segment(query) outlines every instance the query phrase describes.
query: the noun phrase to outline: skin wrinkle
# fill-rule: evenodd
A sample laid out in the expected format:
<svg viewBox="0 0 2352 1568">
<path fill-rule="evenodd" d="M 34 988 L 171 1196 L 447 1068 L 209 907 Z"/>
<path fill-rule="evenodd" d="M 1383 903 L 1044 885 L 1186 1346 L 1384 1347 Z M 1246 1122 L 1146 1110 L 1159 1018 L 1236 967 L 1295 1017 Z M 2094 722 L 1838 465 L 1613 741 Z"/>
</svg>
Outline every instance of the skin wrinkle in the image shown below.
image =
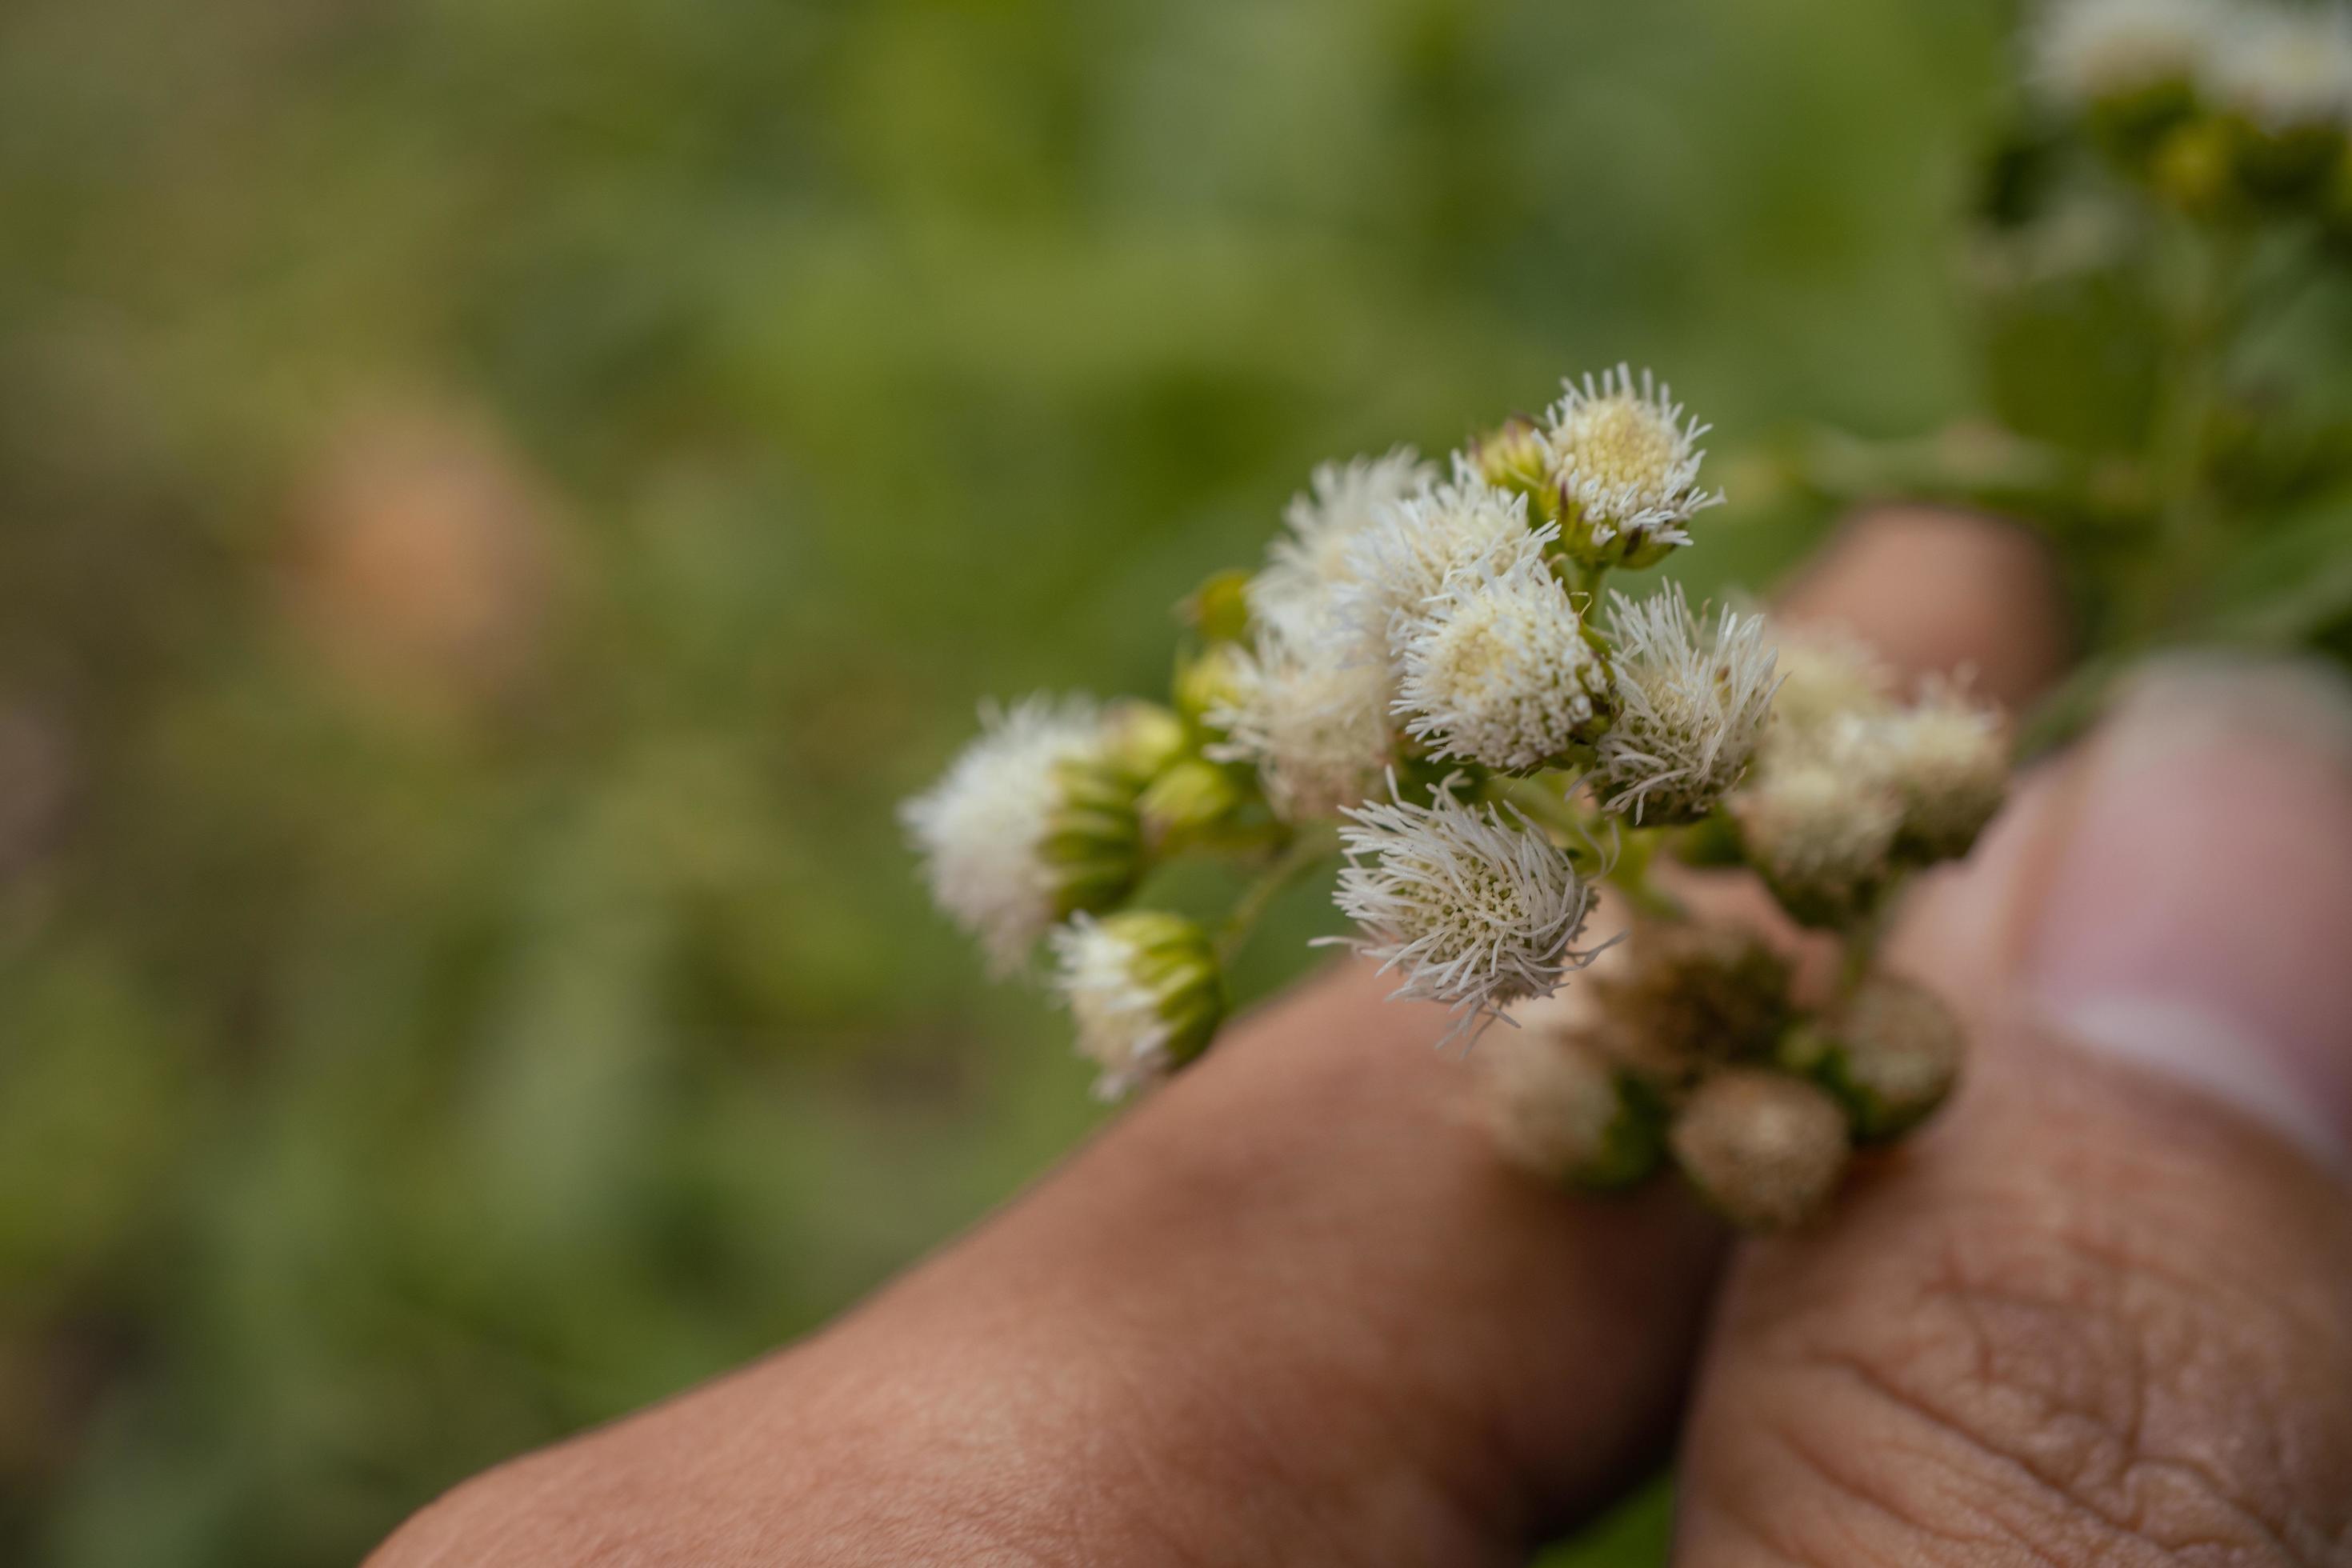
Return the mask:
<svg viewBox="0 0 2352 1568">
<path fill-rule="evenodd" d="M 2040 1549 L 2033 1537 L 1985 1514 L 1969 1502 L 1949 1499 L 1941 1505 L 1952 1510 L 1929 1522 L 1896 1507 L 1839 1458 L 1849 1449 L 1817 1441 L 1806 1422 L 1786 1415 L 1767 1422 L 1761 1429 L 1780 1445 L 1811 1475 L 1825 1483 L 1833 1493 L 1907 1535 L 1924 1534 L 1965 1549 L 2003 1544 L 2021 1548 L 2037 1562 L 2063 1568 L 2063 1564 Z M 1835 1555 L 1820 1557 L 1821 1563 L 1845 1565 L 1856 1561 L 1853 1553 L 1870 1550 L 1856 1530 L 1842 1519 L 1835 1520 L 1851 1545 Z M 1954 1515 L 1959 1509 L 1993 1527 L 1998 1535 L 1961 1531 Z M 1921 1462 L 1917 1474 L 1931 1473 L 1926 1467 L 1937 1464 L 1937 1456 L 1917 1448 Z M 1883 1457 L 1889 1445 L 1882 1441 L 1872 1446 L 1874 1452 Z"/>
</svg>

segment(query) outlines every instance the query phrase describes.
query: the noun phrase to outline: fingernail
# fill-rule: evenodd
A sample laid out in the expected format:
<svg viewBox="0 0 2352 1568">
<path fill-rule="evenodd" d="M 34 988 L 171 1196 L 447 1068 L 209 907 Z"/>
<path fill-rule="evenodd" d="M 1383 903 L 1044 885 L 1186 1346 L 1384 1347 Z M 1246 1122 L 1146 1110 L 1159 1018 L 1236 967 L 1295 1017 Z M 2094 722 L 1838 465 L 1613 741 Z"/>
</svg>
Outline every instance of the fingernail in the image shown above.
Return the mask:
<svg viewBox="0 0 2352 1568">
<path fill-rule="evenodd" d="M 2263 1119 L 2338 1167 L 2352 1169 L 2352 690 L 2336 672 L 2318 666 L 2201 658 L 2161 662 L 2138 677 L 2079 764 L 2084 771 L 2021 963 L 2028 996 L 2047 1020 L 2094 1050 L 2136 1061 L 2189 1082 Z"/>
</svg>

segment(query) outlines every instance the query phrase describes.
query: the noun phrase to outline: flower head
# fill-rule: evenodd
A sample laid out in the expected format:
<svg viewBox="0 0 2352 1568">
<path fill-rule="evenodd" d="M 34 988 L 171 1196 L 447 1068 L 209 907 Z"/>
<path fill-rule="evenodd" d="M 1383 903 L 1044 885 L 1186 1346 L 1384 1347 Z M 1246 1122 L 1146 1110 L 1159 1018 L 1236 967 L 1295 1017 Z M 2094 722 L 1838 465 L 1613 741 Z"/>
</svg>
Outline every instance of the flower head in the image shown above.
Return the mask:
<svg viewBox="0 0 2352 1568">
<path fill-rule="evenodd" d="M 1554 523 L 1529 529 L 1525 495 L 1497 488 L 1464 468 L 1447 483 L 1387 507 L 1378 521 L 1351 539 L 1346 556 L 1346 584 L 1337 593 L 1341 612 L 1360 629 L 1395 654 L 1414 615 L 1458 573 L 1507 570 L 1522 561 L 1537 558 L 1559 531 Z"/>
<path fill-rule="evenodd" d="M 1628 559 L 1690 542 L 1685 525 L 1697 511 L 1722 501 L 1722 494 L 1700 489 L 1697 478 L 1705 452 L 1696 443 L 1709 426 L 1686 419 L 1667 388 L 1644 370 L 1637 384 L 1629 368 L 1623 365 L 1599 376 L 1564 384 L 1564 397 L 1550 409 L 1543 434 L 1549 455 L 1550 482 L 1557 488 L 1570 543 L 1612 559 Z"/>
<path fill-rule="evenodd" d="M 1750 858 L 1785 906 L 1801 921 L 1834 926 L 1861 910 L 1892 872 L 1895 846 L 1905 819 L 1901 801 L 1880 779 L 1819 755 L 1784 761 L 1776 759 L 1730 801 Z"/>
<path fill-rule="evenodd" d="M 2267 132 L 2282 132 L 2306 128 L 2352 126 L 2352 14 L 2341 8 L 2267 5 L 2234 16 L 2203 78 L 2215 101 Z"/>
<path fill-rule="evenodd" d="M 1564 589 L 1539 555 L 1522 556 L 1498 574 L 1488 562 L 1454 574 L 1400 630 L 1401 670 L 1395 711 L 1409 718 L 1408 733 L 1430 745 L 1433 758 L 1462 758 L 1506 771 L 1528 770 L 1559 755 L 1591 727 L 1609 694 L 1609 671 Z"/>
<path fill-rule="evenodd" d="M 901 821 L 923 858 L 934 900 L 945 912 L 981 940 L 998 971 L 1011 970 L 1058 915 L 1058 874 L 1045 853 L 1045 842 L 1064 797 L 1059 776 L 1066 766 L 1092 759 L 1099 744 L 1102 713 L 1090 700 L 1032 698 L 1005 711 L 982 709 L 982 731 L 931 789 L 902 805 Z"/>
<path fill-rule="evenodd" d="M 2048 98 L 2076 110 L 2168 86 L 2186 88 L 2198 79 L 2225 37 L 2240 22 L 2219 0 L 2065 0 L 2045 11 L 2030 39 L 2030 75 Z"/>
<path fill-rule="evenodd" d="M 1761 616 L 1723 609 L 1711 623 L 1695 617 L 1678 584 L 1672 584 L 1641 602 L 1612 594 L 1610 621 L 1615 653 L 1617 721 L 1600 740 L 1594 784 L 1605 804 L 1642 820 L 1682 821 L 1701 816 L 1741 780 L 1764 732 L 1773 705 L 1775 657 Z"/>
<path fill-rule="evenodd" d="M 1446 1003 L 1459 1017 L 1455 1033 L 1483 1026 L 1514 1003 L 1548 995 L 1599 952 L 1575 950 L 1593 899 L 1563 851 L 1530 825 L 1507 823 L 1492 806 L 1471 808 L 1454 799 L 1450 778 L 1425 806 L 1397 800 L 1351 808 L 1340 837 L 1350 863 L 1341 870 L 1335 901 L 1361 929 L 1348 944 L 1399 973 L 1402 982 L 1393 995 Z"/>
<path fill-rule="evenodd" d="M 1328 630 L 1333 594 L 1348 580 L 1348 552 L 1352 541 L 1387 516 L 1391 507 L 1429 488 L 1436 473 L 1410 448 L 1401 447 L 1379 458 L 1359 458 L 1346 464 L 1326 463 L 1313 470 L 1309 491 L 1295 497 L 1284 514 L 1287 531 L 1277 536 L 1268 549 L 1265 566 L 1246 585 L 1250 610 L 1261 624 L 1296 634 L 1308 627 Z"/>
<path fill-rule="evenodd" d="M 1053 984 L 1076 1025 L 1078 1051 L 1103 1069 L 1094 1089 L 1099 1099 L 1116 1100 L 1157 1082 L 1204 1048 L 1223 1019 L 1225 1002 L 1221 973 L 1206 932 L 1193 921 L 1158 911 L 1128 911 L 1098 920 L 1082 913 L 1051 933 L 1050 943 L 1056 963 Z"/>
<path fill-rule="evenodd" d="M 1775 625 L 1771 630 L 1776 645 L 1776 665 L 1780 679 L 1772 701 L 1771 735 L 1775 747 L 1786 741 L 1811 742 L 1846 715 L 1875 715 L 1894 710 L 1895 674 L 1859 637 L 1839 626 Z"/>
<path fill-rule="evenodd" d="M 1671 1148 L 1685 1173 L 1700 1194 L 1737 1224 L 1761 1230 L 1799 1225 L 1819 1213 L 1833 1193 L 1851 1153 L 1845 1121 L 1836 1103 L 1822 1089 L 1793 1077 L 1764 1069 L 1735 1068 L 1706 1079 L 1677 1116 L 1670 1134 Z"/>
<path fill-rule="evenodd" d="M 1964 855 L 2006 799 L 2010 772 L 2010 750 L 2005 727 L 1995 710 L 1972 701 L 1956 686 L 1938 683 L 1906 710 L 1885 718 L 1849 720 L 1846 741 L 1836 749 L 1860 751 L 1860 765 L 1876 770 L 1903 801 L 1903 847 L 1930 861 Z"/>
<path fill-rule="evenodd" d="M 1388 718 L 1390 682 L 1386 660 L 1362 657 L 1346 637 L 1306 625 L 1286 632 L 1278 625 L 1262 628 L 1254 652 L 1236 659 L 1229 672 L 1229 689 L 1206 713 L 1206 722 L 1225 737 L 1204 749 L 1212 760 L 1255 763 L 1269 804 L 1285 821 L 1327 817 L 1372 794 L 1393 756 L 1393 738 Z"/>
</svg>

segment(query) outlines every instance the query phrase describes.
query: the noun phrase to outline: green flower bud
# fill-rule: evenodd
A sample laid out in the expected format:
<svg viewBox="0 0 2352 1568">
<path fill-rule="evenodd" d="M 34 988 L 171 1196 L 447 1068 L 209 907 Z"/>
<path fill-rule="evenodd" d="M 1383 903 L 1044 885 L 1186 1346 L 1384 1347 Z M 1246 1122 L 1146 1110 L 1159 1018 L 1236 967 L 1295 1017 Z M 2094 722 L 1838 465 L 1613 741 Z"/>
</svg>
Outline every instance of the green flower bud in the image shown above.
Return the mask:
<svg viewBox="0 0 2352 1568">
<path fill-rule="evenodd" d="M 1212 836 L 1234 817 L 1249 795 L 1229 769 L 1194 755 L 1180 759 L 1145 787 L 1139 803 L 1144 838 L 1155 855 L 1163 855 Z"/>
<path fill-rule="evenodd" d="M 1055 798 L 1037 849 L 1051 888 L 1055 918 L 1109 908 L 1126 897 L 1140 879 L 1147 862 L 1138 807 L 1139 784 L 1119 766 L 1100 759 L 1064 761 L 1052 773 Z"/>
<path fill-rule="evenodd" d="M 1251 615 L 1247 596 L 1248 573 L 1236 569 L 1222 571 L 1207 578 L 1178 608 L 1181 619 L 1208 643 L 1246 643 L 1251 631 Z"/>
<path fill-rule="evenodd" d="M 1187 723 L 1198 730 L 1210 728 L 1206 715 L 1219 709 L 1231 707 L 1239 698 L 1241 672 L 1249 657 L 1239 644 L 1220 640 L 1180 662 L 1173 682 L 1172 694 L 1176 710 Z"/>
<path fill-rule="evenodd" d="M 1496 429 L 1476 438 L 1472 444 L 1471 456 L 1483 479 L 1496 487 L 1534 495 L 1547 488 L 1549 454 L 1540 431 L 1531 420 L 1515 416 Z"/>
<path fill-rule="evenodd" d="M 1114 704 L 1105 714 L 1101 748 L 1104 763 L 1141 786 L 1182 757 L 1190 748 L 1186 725 L 1177 713 L 1159 705 L 1136 700 L 1126 700 Z"/>
</svg>

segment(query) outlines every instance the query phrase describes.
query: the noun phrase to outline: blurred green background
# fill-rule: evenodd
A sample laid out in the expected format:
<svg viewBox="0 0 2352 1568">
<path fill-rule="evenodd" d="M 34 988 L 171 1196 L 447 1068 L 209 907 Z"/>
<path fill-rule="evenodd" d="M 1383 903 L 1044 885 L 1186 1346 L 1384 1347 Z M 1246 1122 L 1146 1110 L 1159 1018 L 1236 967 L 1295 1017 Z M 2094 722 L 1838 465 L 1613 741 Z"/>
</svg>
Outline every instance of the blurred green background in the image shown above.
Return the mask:
<svg viewBox="0 0 2352 1568">
<path fill-rule="evenodd" d="M 404 1513 L 472 1468 L 676 1389 L 803 1331 L 1017 1188 L 1097 1118 L 1060 1027 L 1032 992 L 985 985 L 971 952 L 928 911 L 890 807 L 943 764 L 983 694 L 1066 685 L 1154 692 L 1166 676 L 1171 598 L 1210 568 L 1250 560 L 1313 461 L 1406 439 L 1437 450 L 1586 365 L 1651 363 L 1717 428 L 1718 455 L 1798 416 L 1902 435 L 1967 406 L 1974 388 L 1944 260 L 1973 148 L 1998 112 L 2005 20 L 1995 4 L 1706 0 L 1554 5 L 1437 0 L 16 0 L 0 40 L 0 1561 L 69 1567 L 348 1564 Z M 1821 524 L 1748 509 L 1691 558 L 1697 580 L 1768 575 Z M 1249 985 L 1272 985 L 1307 956 L 1289 940 L 1261 943 Z M 1655 1556 L 1654 1503 L 1602 1557 Z"/>
</svg>

